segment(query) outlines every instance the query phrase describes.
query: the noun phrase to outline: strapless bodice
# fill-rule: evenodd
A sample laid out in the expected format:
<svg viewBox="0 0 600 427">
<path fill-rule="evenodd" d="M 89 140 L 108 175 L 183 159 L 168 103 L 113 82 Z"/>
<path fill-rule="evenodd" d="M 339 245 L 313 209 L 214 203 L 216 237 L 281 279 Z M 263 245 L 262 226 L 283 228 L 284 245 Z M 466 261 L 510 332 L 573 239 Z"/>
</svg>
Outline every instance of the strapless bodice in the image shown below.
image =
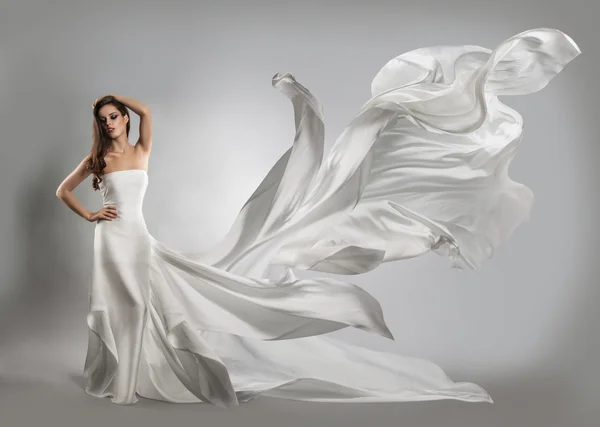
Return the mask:
<svg viewBox="0 0 600 427">
<path fill-rule="evenodd" d="M 148 176 L 145 170 L 139 169 L 130 169 L 111 172 L 102 176 L 103 180 L 99 184 L 103 199 L 103 206 L 113 205 L 117 207 L 117 211 L 121 219 L 134 218 L 139 219 L 142 215 L 142 207 L 145 194 L 148 183 Z"/>
<path fill-rule="evenodd" d="M 141 208 L 148 183 L 148 176 L 145 170 L 139 169 L 130 169 L 111 172 L 104 175 L 100 187 L 102 193 L 104 206 L 111 205 L 115 205 L 122 208 Z"/>
</svg>

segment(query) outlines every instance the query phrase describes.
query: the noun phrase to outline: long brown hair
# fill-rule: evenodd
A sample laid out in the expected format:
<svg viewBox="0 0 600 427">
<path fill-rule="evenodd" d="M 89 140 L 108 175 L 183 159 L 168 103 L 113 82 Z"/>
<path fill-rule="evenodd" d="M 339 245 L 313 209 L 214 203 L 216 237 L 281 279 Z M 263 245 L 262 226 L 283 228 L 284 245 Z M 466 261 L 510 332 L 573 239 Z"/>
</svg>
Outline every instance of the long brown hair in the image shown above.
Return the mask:
<svg viewBox="0 0 600 427">
<path fill-rule="evenodd" d="M 107 104 L 112 104 L 123 116 L 127 116 L 129 119 L 126 124 L 126 133 L 129 137 L 130 125 L 130 116 L 127 107 L 112 96 L 105 96 L 96 102 L 93 111 L 92 147 L 90 153 L 90 157 L 86 163 L 86 167 L 94 174 L 92 185 L 95 190 L 100 190 L 99 184 L 102 180 L 101 176 L 106 165 L 105 157 L 111 145 L 111 140 L 100 120 L 98 114 L 100 109 Z"/>
</svg>

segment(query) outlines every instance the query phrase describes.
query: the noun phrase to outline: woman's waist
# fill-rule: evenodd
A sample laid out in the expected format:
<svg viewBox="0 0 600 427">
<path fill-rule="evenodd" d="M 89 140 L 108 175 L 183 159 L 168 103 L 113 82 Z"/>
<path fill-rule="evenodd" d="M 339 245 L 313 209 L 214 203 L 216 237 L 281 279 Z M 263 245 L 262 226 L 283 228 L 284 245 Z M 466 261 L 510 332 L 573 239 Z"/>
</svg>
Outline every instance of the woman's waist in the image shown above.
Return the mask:
<svg viewBox="0 0 600 427">
<path fill-rule="evenodd" d="M 114 206 L 116 209 L 117 217 L 112 219 L 113 221 L 118 220 L 124 220 L 137 222 L 144 223 L 142 204 L 140 203 L 110 203 L 104 203 L 103 207 L 110 206 Z"/>
<path fill-rule="evenodd" d="M 149 231 L 143 217 L 141 214 L 131 214 L 126 212 L 124 213 L 119 213 L 117 217 L 109 220 L 101 219 L 96 222 L 96 228 L 112 232 L 117 232 L 132 235 L 141 234 L 145 234 Z"/>
<path fill-rule="evenodd" d="M 126 201 L 103 201 L 103 207 L 112 206 L 116 207 L 118 211 L 119 210 L 133 212 L 142 212 L 143 202 L 139 201 L 140 202 Z"/>
</svg>

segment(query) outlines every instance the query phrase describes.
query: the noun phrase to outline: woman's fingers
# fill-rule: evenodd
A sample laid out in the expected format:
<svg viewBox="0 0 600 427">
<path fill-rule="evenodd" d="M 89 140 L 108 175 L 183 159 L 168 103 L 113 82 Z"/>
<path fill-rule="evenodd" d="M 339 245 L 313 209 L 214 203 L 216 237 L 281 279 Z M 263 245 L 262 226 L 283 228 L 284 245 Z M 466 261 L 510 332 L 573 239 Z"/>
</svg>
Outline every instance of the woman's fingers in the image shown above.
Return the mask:
<svg viewBox="0 0 600 427">
<path fill-rule="evenodd" d="M 118 214 L 116 206 L 112 205 L 111 205 L 104 207 L 104 209 L 103 216 L 108 219 L 111 220 L 114 218 L 115 218 L 119 215 Z"/>
</svg>

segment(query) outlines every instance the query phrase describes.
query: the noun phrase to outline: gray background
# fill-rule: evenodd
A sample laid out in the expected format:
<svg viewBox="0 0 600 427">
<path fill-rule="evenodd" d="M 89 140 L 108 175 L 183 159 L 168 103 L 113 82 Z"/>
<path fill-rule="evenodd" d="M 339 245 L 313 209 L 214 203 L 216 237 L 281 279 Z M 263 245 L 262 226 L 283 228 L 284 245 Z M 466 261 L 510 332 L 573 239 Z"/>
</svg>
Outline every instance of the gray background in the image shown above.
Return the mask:
<svg viewBox="0 0 600 427">
<path fill-rule="evenodd" d="M 598 194 L 592 188 L 599 183 L 597 130 L 598 116 L 598 7 L 595 1 L 504 0 L 420 1 L 210 1 L 1 1 L 0 6 L 0 126 L 1 134 L 0 203 L 0 425 L 5 426 L 72 423 L 76 425 L 152 425 L 201 423 L 205 425 L 380 426 L 598 426 L 599 379 Z M 89 151 L 93 99 L 111 92 L 139 99 L 152 108 L 154 121 L 153 148 L 144 211 L 151 234 L 166 244 L 185 251 L 210 247 L 225 234 L 241 206 L 276 160 L 291 145 L 294 132 L 292 108 L 287 98 L 271 86 L 271 76 L 288 70 L 319 99 L 324 106 L 328 146 L 368 99 L 371 79 L 389 59 L 410 49 L 439 44 L 475 44 L 492 48 L 514 34 L 536 27 L 554 27 L 572 36 L 583 52 L 540 93 L 501 99 L 524 115 L 524 140 L 510 170 L 512 178 L 529 186 L 537 196 L 532 217 L 478 272 L 449 269 L 449 261 L 432 253 L 412 260 L 385 264 L 371 273 L 347 278 L 365 287 L 380 300 L 396 342 L 348 328 L 331 335 L 374 348 L 432 359 L 455 380 L 476 382 L 492 393 L 493 405 L 446 401 L 410 403 L 331 404 L 295 402 L 264 397 L 230 411 L 206 405 L 173 405 L 142 399 L 136 406 L 122 407 L 84 395 L 81 375 L 87 343 L 86 311 L 94 226 L 72 213 L 55 196 L 56 187 Z M 74 193 L 89 209 L 100 209 L 101 199 L 88 178 Z M 139 119 L 134 114 L 130 142 L 137 140 Z"/>
</svg>

